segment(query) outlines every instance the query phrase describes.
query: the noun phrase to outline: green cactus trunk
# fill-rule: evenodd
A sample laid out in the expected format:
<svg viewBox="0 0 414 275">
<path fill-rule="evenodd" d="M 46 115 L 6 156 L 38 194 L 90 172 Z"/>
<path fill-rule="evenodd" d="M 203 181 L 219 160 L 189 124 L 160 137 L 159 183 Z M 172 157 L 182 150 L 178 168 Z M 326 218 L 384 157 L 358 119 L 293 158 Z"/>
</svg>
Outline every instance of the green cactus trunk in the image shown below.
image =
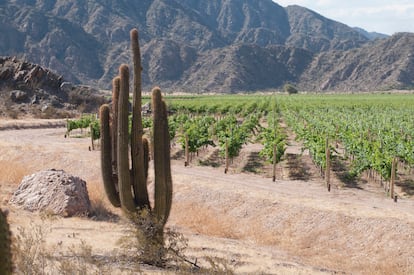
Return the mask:
<svg viewBox="0 0 414 275">
<path fill-rule="evenodd" d="M 0 209 L 0 274 L 6 274 L 4 275 L 12 274 L 13 270 L 12 260 L 11 245 L 11 235 L 8 223 L 6 214 Z"/>
<path fill-rule="evenodd" d="M 109 200 L 114 207 L 120 207 L 121 205 L 119 194 L 117 190 L 118 184 L 116 175 L 113 173 L 112 150 L 111 145 L 110 122 L 110 110 L 109 106 L 105 104 L 100 107 L 100 119 L 101 141 L 101 169 L 104 186 L 105 191 Z"/>
<path fill-rule="evenodd" d="M 142 137 L 143 133 L 142 118 L 141 114 L 142 110 L 141 103 L 142 105 L 141 74 L 142 69 L 141 62 L 141 58 L 138 37 L 138 31 L 134 28 L 130 33 L 131 44 L 133 60 L 134 79 L 133 96 L 133 105 L 131 139 L 132 170 L 133 185 L 136 202 L 138 207 L 141 208 L 147 207 L 149 203 L 146 180 L 145 171 L 142 167 L 144 167 L 144 151 Z"/>
<path fill-rule="evenodd" d="M 148 140 L 145 138 L 143 138 L 143 142 L 144 158 L 144 169 L 145 177 L 147 180 L 148 176 L 149 162 L 150 159 L 149 144 Z"/>
<path fill-rule="evenodd" d="M 112 158 L 112 168 L 113 174 L 117 174 L 117 142 L 118 120 L 118 107 L 120 87 L 120 77 L 118 76 L 113 79 L 112 102 L 112 107 L 113 109 L 112 116 L 109 121 L 110 121 L 110 129 L 112 152 L 111 154 Z"/>
<path fill-rule="evenodd" d="M 152 90 L 153 127 L 154 143 L 154 162 L 155 184 L 155 206 L 154 210 L 157 220 L 162 223 L 165 224 L 169 216 L 171 207 L 172 191 L 172 180 L 170 166 L 170 144 L 168 126 L 167 111 L 166 106 L 164 101 L 162 101 L 161 90 L 157 87 Z"/>
<path fill-rule="evenodd" d="M 121 79 L 120 83 L 120 87 L 118 112 L 118 142 L 117 146 L 118 174 L 121 205 L 122 209 L 126 212 L 132 212 L 136 211 L 136 207 L 132 192 L 131 191 L 131 175 L 129 167 L 130 166 L 129 157 L 129 124 L 128 117 L 129 113 L 128 109 L 129 97 L 129 69 L 126 64 L 121 65 L 119 70 Z"/>
</svg>

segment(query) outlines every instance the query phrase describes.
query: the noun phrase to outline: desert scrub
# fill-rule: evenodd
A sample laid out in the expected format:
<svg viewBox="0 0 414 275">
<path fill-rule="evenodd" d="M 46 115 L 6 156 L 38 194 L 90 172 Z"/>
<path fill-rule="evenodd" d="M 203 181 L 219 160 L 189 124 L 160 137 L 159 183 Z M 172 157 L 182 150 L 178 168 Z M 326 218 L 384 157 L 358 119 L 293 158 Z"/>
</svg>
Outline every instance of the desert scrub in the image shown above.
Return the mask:
<svg viewBox="0 0 414 275">
<path fill-rule="evenodd" d="M 123 237 L 118 242 L 121 248 L 121 254 L 118 258 L 122 266 L 131 266 L 134 271 L 140 270 L 140 263 L 144 263 L 149 262 L 163 267 L 166 272 L 174 272 L 174 274 L 235 274 L 227 260 L 217 257 L 203 256 L 197 259 L 189 259 L 186 255 L 186 251 L 188 247 L 188 239 L 181 233 L 171 228 L 166 228 L 164 235 L 164 245 L 160 248 L 156 243 L 147 247 L 148 240 L 156 241 L 157 227 L 161 225 L 155 223 L 153 218 L 148 210 L 144 210 L 140 212 L 131 214 Z M 142 230 L 142 228 L 147 228 L 147 230 Z M 155 260 L 160 262 L 153 262 Z"/>
<path fill-rule="evenodd" d="M 29 229 L 18 227 L 14 239 L 13 247 L 15 263 L 17 272 L 23 274 L 45 274 L 49 259 L 49 256 L 46 252 L 46 232 L 43 226 L 39 225 L 31 224 Z"/>
<path fill-rule="evenodd" d="M 117 259 L 112 252 L 108 254 L 107 259 L 103 259 L 94 254 L 91 246 L 87 244 L 84 240 L 80 239 L 78 243 L 67 246 L 64 244 L 48 245 L 46 242 L 49 236 L 51 225 L 45 221 L 49 217 L 43 216 L 41 224 L 32 222 L 27 228 L 22 227 L 18 227 L 13 240 L 13 254 L 15 265 L 15 270 L 17 274 L 113 274 L 113 266 L 117 265 Z M 0 272 L 0 274 L 9 274 L 5 273 Z"/>
</svg>

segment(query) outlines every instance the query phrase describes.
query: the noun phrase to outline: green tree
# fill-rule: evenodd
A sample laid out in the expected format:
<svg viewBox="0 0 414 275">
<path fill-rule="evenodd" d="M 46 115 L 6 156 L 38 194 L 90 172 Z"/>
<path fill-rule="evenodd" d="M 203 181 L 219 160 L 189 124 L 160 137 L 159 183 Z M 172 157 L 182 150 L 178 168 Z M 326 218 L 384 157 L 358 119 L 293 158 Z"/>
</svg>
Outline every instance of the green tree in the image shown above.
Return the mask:
<svg viewBox="0 0 414 275">
<path fill-rule="evenodd" d="M 293 85 L 288 83 L 289 84 L 285 84 L 283 88 L 284 92 L 287 92 L 289 94 L 296 94 L 298 93 L 298 89 Z"/>
</svg>

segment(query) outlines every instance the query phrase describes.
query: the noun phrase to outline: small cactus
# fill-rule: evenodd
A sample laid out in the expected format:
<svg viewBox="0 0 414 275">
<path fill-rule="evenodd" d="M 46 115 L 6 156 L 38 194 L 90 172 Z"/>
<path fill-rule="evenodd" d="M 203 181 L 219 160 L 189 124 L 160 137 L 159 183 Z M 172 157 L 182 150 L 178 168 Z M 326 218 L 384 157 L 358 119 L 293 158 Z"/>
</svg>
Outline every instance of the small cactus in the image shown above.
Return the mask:
<svg viewBox="0 0 414 275">
<path fill-rule="evenodd" d="M 7 221 L 7 216 L 0 208 L 0 274 L 12 274 L 13 268 L 12 262 L 11 243 L 11 235 L 8 222 Z"/>
</svg>

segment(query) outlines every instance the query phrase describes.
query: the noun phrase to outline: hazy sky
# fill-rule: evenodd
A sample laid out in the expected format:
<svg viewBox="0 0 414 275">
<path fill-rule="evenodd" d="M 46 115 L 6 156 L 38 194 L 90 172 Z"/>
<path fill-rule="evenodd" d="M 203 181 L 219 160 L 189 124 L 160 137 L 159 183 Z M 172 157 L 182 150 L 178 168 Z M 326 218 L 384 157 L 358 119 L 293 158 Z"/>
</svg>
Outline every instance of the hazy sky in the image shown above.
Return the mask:
<svg viewBox="0 0 414 275">
<path fill-rule="evenodd" d="M 273 0 L 278 4 L 285 7 L 289 5 L 299 5 L 310 9 L 326 17 L 346 24 L 351 27 L 360 27 L 368 31 L 373 31 L 388 34 L 392 34 L 396 32 L 414 32 L 414 0 Z"/>
</svg>

